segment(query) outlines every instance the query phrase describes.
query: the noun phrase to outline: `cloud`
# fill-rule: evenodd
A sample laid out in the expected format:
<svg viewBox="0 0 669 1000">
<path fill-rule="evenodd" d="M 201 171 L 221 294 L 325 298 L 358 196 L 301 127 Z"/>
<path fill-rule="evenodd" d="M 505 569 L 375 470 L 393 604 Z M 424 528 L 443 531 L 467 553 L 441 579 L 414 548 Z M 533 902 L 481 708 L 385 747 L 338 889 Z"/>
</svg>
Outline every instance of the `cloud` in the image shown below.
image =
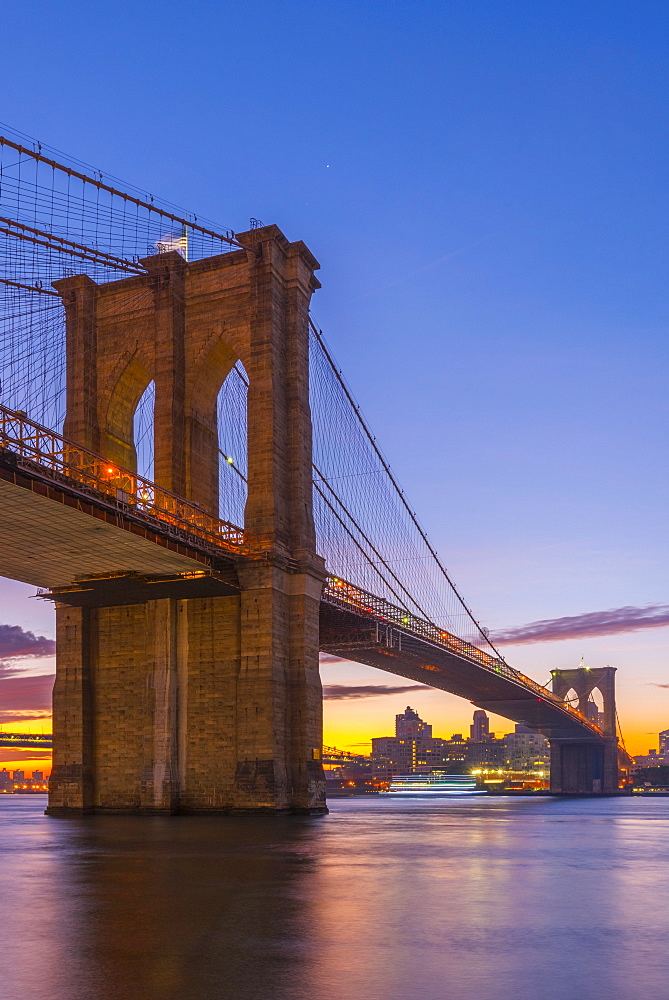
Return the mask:
<svg viewBox="0 0 669 1000">
<path fill-rule="evenodd" d="M 32 632 L 23 630 L 19 625 L 0 625 L 0 660 L 5 660 L 11 658 L 40 657 L 54 655 L 56 647 L 55 641 L 42 636 L 36 636 Z"/>
<path fill-rule="evenodd" d="M 648 686 L 652 686 L 663 689 L 669 689 L 669 684 L 664 684 L 652 682 L 648 682 Z"/>
<path fill-rule="evenodd" d="M 319 655 L 319 659 L 320 663 L 331 663 L 344 662 L 343 658 L 330 653 L 320 652 Z"/>
<path fill-rule="evenodd" d="M 53 674 L 43 674 L 18 677 L 0 677 L 0 722 L 25 721 L 29 719 L 46 717 L 50 714 L 52 691 L 55 678 Z"/>
<path fill-rule="evenodd" d="M 27 749 L 10 749 L 0 748 L 0 763 L 12 763 L 10 762 L 20 763 L 25 761 L 42 760 L 48 763 L 51 759 L 52 755 L 51 751 L 35 750 L 31 748 Z"/>
<path fill-rule="evenodd" d="M 532 643 L 617 634 L 669 625 L 669 605 L 650 605 L 643 608 L 629 606 L 600 612 L 593 612 L 580 615 L 533 622 L 521 627 L 490 633 L 490 639 L 495 645 Z"/>
<path fill-rule="evenodd" d="M 424 690 L 429 692 L 434 690 L 431 686 L 421 684 L 399 685 L 386 685 L 380 684 L 358 685 L 327 684 L 322 687 L 324 700 L 354 700 L 363 699 L 385 695 L 392 695 Z"/>
</svg>

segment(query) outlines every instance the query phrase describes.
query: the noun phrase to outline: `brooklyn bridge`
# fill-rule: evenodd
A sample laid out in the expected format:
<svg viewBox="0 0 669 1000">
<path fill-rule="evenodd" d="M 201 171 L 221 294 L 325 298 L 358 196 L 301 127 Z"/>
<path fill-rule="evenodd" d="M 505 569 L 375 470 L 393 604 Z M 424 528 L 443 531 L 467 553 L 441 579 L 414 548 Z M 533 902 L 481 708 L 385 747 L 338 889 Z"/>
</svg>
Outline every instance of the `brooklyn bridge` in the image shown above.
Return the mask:
<svg viewBox="0 0 669 1000">
<path fill-rule="evenodd" d="M 225 230 L 15 135 L 0 136 L 0 289 L 0 575 L 33 585 L 56 607 L 57 641 L 52 775 L 48 811 L 56 816 L 92 812 L 322 812 L 326 809 L 322 761 L 322 697 L 318 668 L 320 650 L 440 688 L 544 734 L 551 743 L 551 790 L 575 794 L 608 793 L 618 788 L 618 749 L 613 668 L 554 672 L 550 690 L 512 668 L 493 645 L 443 566 L 356 404 L 310 311 L 319 263 L 303 242 L 290 242 L 277 226 L 253 221 L 246 233 Z M 603 697 L 603 721 L 590 721 L 586 703 L 596 687 Z"/>
</svg>

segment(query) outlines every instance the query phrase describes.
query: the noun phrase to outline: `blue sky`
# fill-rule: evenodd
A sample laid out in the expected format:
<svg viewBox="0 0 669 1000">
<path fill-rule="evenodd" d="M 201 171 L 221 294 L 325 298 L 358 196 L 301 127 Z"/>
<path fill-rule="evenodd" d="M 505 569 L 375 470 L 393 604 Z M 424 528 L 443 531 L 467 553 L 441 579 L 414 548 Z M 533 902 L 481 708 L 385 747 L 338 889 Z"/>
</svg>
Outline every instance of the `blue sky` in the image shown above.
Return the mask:
<svg viewBox="0 0 669 1000">
<path fill-rule="evenodd" d="M 667 603 L 667 358 L 669 9 L 665 3 L 471 1 L 406 3 L 174 2 L 106 5 L 82 3 L 15 5 L 3 12 L 3 118 L 13 127 L 238 231 L 253 217 L 278 224 L 291 239 L 304 239 L 322 263 L 314 314 L 431 538 L 475 612 L 492 629 L 627 606 Z M 667 682 L 667 628 L 505 648 L 508 659 L 538 678 L 580 659 L 617 665 L 630 728 L 640 732 L 669 726 L 669 690 L 649 685 Z M 24 599 L 25 588 L 4 584 L 1 620 L 52 634 L 49 608 Z M 427 694 L 445 726 L 470 709 Z M 383 697 L 389 720 L 398 709 L 394 699 Z M 348 676 L 367 678 L 372 672 L 347 666 Z"/>
</svg>

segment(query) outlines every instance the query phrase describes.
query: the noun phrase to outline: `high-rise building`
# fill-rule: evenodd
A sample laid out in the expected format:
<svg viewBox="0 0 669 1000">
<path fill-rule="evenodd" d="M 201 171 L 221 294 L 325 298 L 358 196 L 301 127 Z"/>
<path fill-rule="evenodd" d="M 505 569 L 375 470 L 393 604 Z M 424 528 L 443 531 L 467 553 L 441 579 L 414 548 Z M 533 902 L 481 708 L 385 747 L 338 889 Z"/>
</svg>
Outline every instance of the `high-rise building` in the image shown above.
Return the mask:
<svg viewBox="0 0 669 1000">
<path fill-rule="evenodd" d="M 409 706 L 407 706 L 405 713 L 396 715 L 396 736 L 398 739 L 413 740 L 418 740 L 432 737 L 432 726 L 426 723 L 419 717 L 418 713 Z"/>
<path fill-rule="evenodd" d="M 669 729 L 668 729 L 659 733 L 659 751 L 660 755 L 664 756 L 669 757 Z"/>
<path fill-rule="evenodd" d="M 484 710 L 475 710 L 473 714 L 473 722 L 470 728 L 470 739 L 476 741 L 482 741 L 490 737 L 489 722 L 489 718 Z"/>
<path fill-rule="evenodd" d="M 13 781 L 16 783 L 25 781 L 25 774 L 22 769 L 18 769 L 13 771 Z"/>
<path fill-rule="evenodd" d="M 406 711 L 396 716 L 396 735 L 392 737 L 377 737 L 372 739 L 372 756 L 377 774 L 388 771 L 395 774 L 404 774 L 427 773 L 443 765 L 443 753 L 441 749 L 445 741 L 432 738 L 432 726 L 424 722 L 415 710 L 408 705 Z"/>
</svg>

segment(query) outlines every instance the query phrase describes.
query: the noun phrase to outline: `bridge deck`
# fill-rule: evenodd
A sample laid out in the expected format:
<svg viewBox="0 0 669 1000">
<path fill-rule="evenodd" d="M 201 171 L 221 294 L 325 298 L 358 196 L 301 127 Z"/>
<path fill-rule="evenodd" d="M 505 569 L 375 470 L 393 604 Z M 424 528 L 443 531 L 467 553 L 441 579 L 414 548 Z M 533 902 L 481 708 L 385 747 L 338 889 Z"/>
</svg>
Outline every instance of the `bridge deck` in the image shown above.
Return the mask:
<svg viewBox="0 0 669 1000">
<path fill-rule="evenodd" d="M 525 683 L 522 676 L 511 670 L 498 673 L 465 653 L 459 653 L 428 639 L 394 626 L 388 627 L 387 622 L 332 602 L 326 595 L 321 604 L 321 650 L 372 666 L 448 692 L 470 700 L 476 706 L 537 730 L 550 739 L 600 743 L 603 738 L 602 732 L 579 713 L 533 682 Z"/>
<path fill-rule="evenodd" d="M 190 573 L 200 570 L 223 569 L 233 561 L 228 553 L 187 530 L 141 513 L 129 504 L 89 489 L 85 491 L 63 477 L 58 481 L 28 464 L 17 465 L 15 455 L 0 451 L 0 504 L 3 522 L 12 529 L 0 532 L 0 575 L 40 587 L 55 588 L 67 586 L 76 578 L 119 573 L 138 573 L 148 577 Z"/>
</svg>

